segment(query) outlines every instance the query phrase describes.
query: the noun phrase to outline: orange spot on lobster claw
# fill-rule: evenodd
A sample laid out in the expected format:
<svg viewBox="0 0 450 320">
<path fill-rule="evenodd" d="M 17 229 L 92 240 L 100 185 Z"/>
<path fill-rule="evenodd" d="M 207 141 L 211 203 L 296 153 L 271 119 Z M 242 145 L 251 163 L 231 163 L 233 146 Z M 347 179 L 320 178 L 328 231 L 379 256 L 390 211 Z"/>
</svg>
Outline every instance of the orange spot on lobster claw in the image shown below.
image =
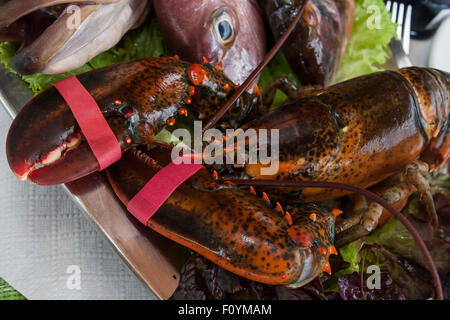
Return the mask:
<svg viewBox="0 0 450 320">
<path fill-rule="evenodd" d="M 336 250 L 335 246 L 332 245 L 330 249 L 330 253 L 334 255 L 335 255 L 339 254 L 337 252 L 337 248 Z"/>
<path fill-rule="evenodd" d="M 285 217 L 287 220 L 289 225 L 292 225 L 293 221 L 292 223 L 292 218 L 289 212 L 286 211 L 285 213 Z"/>
<path fill-rule="evenodd" d="M 323 272 L 325 272 L 330 275 L 331 275 L 332 271 L 331 272 L 331 267 L 329 263 L 330 262 L 325 262 L 323 266 Z"/>
<path fill-rule="evenodd" d="M 317 219 L 317 215 L 315 213 L 311 213 L 309 216 L 309 217 L 312 221 L 316 221 Z"/>
<path fill-rule="evenodd" d="M 174 126 L 176 122 L 177 121 L 173 118 L 169 118 L 171 119 L 168 119 L 167 124 L 170 126 Z"/>
<path fill-rule="evenodd" d="M 179 114 L 182 115 L 186 116 L 186 117 L 188 116 L 188 112 L 187 109 L 183 108 L 180 108 L 179 110 Z"/>
<path fill-rule="evenodd" d="M 288 235 L 295 244 L 300 247 L 311 247 L 312 245 L 312 239 L 310 234 L 304 227 L 300 227 L 300 226 L 295 225 L 287 229 L 287 231 Z"/>
<path fill-rule="evenodd" d="M 269 204 L 270 204 L 270 200 L 268 196 L 265 192 L 263 192 L 262 197 L 263 200 Z"/>
<path fill-rule="evenodd" d="M 339 209 L 336 208 L 331 211 L 332 215 L 336 218 L 338 216 L 343 213 L 343 211 Z"/>
<path fill-rule="evenodd" d="M 280 203 L 278 201 L 276 204 L 276 210 L 280 212 L 281 213 L 283 213 L 283 209 Z"/>
<path fill-rule="evenodd" d="M 219 188 L 219 185 L 217 183 L 213 182 L 209 184 L 208 187 L 210 190 L 215 190 Z"/>
<path fill-rule="evenodd" d="M 131 117 L 133 114 L 134 116 L 134 110 L 131 108 L 126 108 L 123 110 L 124 116 L 124 118 L 127 119 Z"/>
<path fill-rule="evenodd" d="M 325 247 L 321 247 L 320 249 L 319 247 L 319 251 L 322 255 L 326 255 L 327 253 L 327 249 Z"/>
<path fill-rule="evenodd" d="M 189 66 L 188 70 L 188 74 L 189 78 L 193 84 L 197 86 L 201 84 L 207 72 L 206 71 L 200 64 L 193 64 Z"/>
<path fill-rule="evenodd" d="M 257 195 L 257 194 L 253 186 L 252 187 L 251 185 L 249 190 L 251 194 L 256 195 Z"/>
</svg>

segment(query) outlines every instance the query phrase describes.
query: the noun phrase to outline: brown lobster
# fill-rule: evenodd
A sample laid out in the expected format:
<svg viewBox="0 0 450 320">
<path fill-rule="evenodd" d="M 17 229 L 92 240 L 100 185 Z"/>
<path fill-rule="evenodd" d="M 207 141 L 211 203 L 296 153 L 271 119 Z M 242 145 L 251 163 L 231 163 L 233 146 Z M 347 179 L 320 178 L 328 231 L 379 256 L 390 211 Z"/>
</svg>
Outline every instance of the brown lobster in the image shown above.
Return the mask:
<svg viewBox="0 0 450 320">
<path fill-rule="evenodd" d="M 322 90 L 299 92 L 283 79 L 275 85 L 294 97 L 282 107 L 246 124 L 245 128 L 262 129 L 279 129 L 280 169 L 275 175 L 261 175 L 262 164 L 246 164 L 242 178 L 264 180 L 321 181 L 344 183 L 365 188 L 372 186 L 406 169 L 400 180 L 400 186 L 394 186 L 382 191 L 383 196 L 394 203 L 418 190 L 425 201 L 430 218 L 437 224 L 437 219 L 428 185 L 423 176 L 429 169 L 433 170 L 446 162 L 450 155 L 449 115 L 450 74 L 436 70 L 412 67 L 395 71 L 386 71 L 350 80 Z M 329 189 L 282 187 L 274 181 L 270 186 L 260 187 L 260 191 L 270 194 L 272 199 L 285 203 L 307 202 L 338 198 L 349 193 L 344 190 Z M 375 229 L 383 208 L 369 208 L 363 211 L 368 214 L 366 221 L 362 220 L 364 228 L 359 225 L 346 234 L 346 242 Z M 227 169 L 221 172 L 228 179 L 236 179 L 236 173 Z M 415 161 L 419 156 L 425 161 Z"/>
<path fill-rule="evenodd" d="M 207 188 L 217 182 L 207 170 L 201 170 L 184 183 L 175 191 L 158 211 L 147 223 L 148 227 L 165 236 L 199 253 L 224 268 L 246 278 L 269 284 L 282 284 L 292 287 L 298 287 L 307 283 L 324 271 L 332 273 L 328 260 L 329 254 L 338 254 L 333 244 L 335 216 L 313 204 L 305 204 L 294 207 L 290 213 L 285 211 L 279 206 L 273 208 L 268 200 L 262 200 L 254 194 L 239 188 Z M 121 201 L 126 205 L 157 172 L 171 161 L 171 153 L 169 149 L 159 147 L 149 150 L 144 149 L 134 149 L 124 154 L 123 159 L 115 164 L 107 170 L 108 178 Z"/>
<path fill-rule="evenodd" d="M 399 171 L 419 156 L 422 150 L 429 148 L 433 167 L 447 159 L 449 142 L 448 128 L 450 75 L 433 69 L 409 68 L 395 72 L 389 71 L 354 79 L 323 90 L 299 93 L 298 99 L 260 118 L 248 122 L 244 127 L 280 129 L 280 172 L 276 179 L 343 181 L 367 187 Z M 272 208 L 248 192 L 237 188 L 204 188 L 215 181 L 204 169 L 196 174 L 174 193 L 148 224 L 154 230 L 202 254 L 222 266 L 240 275 L 266 283 L 297 286 L 305 283 L 329 267 L 326 257 L 333 252 L 334 216 L 314 206 L 295 206 L 290 216 L 279 206 Z M 236 88 L 218 69 L 206 64 L 189 64 L 174 57 L 134 61 L 80 75 L 80 80 L 97 101 L 118 139 L 125 154 L 123 160 L 109 169 L 108 176 L 120 199 L 126 204 L 154 174 L 169 161 L 168 149 L 136 150 L 137 145 L 151 143 L 154 135 L 164 126 L 173 124 L 177 115 L 186 115 L 188 106 L 205 118 L 209 118 Z M 97 170 L 98 165 L 82 136 L 66 104 L 54 89 L 49 89 L 24 108 L 13 123 L 8 136 L 7 153 L 11 167 L 16 174 L 41 184 L 56 184 L 73 180 Z M 256 95 L 245 93 L 226 115 L 224 124 L 233 126 L 257 115 L 259 100 Z M 321 189 L 317 192 L 292 190 L 286 195 L 272 188 L 270 194 L 284 200 L 308 201 L 341 196 L 345 193 Z M 248 164 L 244 169 L 247 177 L 262 178 L 255 173 L 260 166 Z"/>
<path fill-rule="evenodd" d="M 103 113 L 119 142 L 123 152 L 134 146 L 151 142 L 154 136 L 164 127 L 174 125 L 176 115 L 186 116 L 188 107 L 202 118 L 209 118 L 221 106 L 236 87 L 221 71 L 206 63 L 201 65 L 184 62 L 175 57 L 147 59 L 119 64 L 81 75 L 79 79 L 98 103 Z M 53 87 L 35 98 L 21 110 L 11 127 L 8 135 L 7 148 L 8 161 L 12 169 L 19 179 L 27 179 L 41 185 L 61 184 L 80 178 L 98 170 L 99 166 L 83 136 L 71 111 L 66 103 Z M 257 104 L 257 97 L 245 93 L 237 102 L 225 119 L 233 122 L 240 121 Z"/>
</svg>

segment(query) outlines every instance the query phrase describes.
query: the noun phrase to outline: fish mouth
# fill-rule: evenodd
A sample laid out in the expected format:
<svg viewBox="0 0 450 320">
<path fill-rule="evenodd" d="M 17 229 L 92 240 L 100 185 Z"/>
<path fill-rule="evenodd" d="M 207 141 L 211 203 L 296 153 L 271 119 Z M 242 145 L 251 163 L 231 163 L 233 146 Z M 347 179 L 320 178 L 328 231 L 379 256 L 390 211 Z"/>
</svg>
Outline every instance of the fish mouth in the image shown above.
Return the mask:
<svg viewBox="0 0 450 320">
<path fill-rule="evenodd" d="M 37 73 L 56 74 L 73 70 L 82 66 L 96 55 L 113 47 L 127 31 L 143 21 L 150 9 L 150 2 L 146 0 L 99 0 L 95 1 L 69 0 L 8 0 L 0 3 L 0 41 L 13 40 L 23 43 L 11 61 L 11 65 L 19 74 L 26 75 Z"/>
<path fill-rule="evenodd" d="M 26 16 L 31 13 L 40 10 L 44 10 L 49 11 L 55 15 L 59 15 L 64 8 L 72 4 L 78 4 L 81 6 L 88 1 L 82 0 L 23 0 L 19 1 L 11 0 L 0 1 L 0 27 L 6 27 Z M 121 0 L 95 0 L 88 2 L 96 4 L 107 4 L 117 2 Z"/>
</svg>

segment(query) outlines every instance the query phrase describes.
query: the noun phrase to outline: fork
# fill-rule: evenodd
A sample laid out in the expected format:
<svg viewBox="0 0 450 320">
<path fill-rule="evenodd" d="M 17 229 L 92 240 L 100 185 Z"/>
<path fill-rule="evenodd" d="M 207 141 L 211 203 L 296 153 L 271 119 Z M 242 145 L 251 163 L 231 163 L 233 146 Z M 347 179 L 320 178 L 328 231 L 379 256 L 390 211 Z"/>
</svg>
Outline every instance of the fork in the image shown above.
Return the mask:
<svg viewBox="0 0 450 320">
<path fill-rule="evenodd" d="M 391 14 L 392 21 L 398 25 L 397 29 L 397 33 L 398 39 L 393 38 L 390 43 L 390 47 L 392 52 L 393 57 L 398 67 L 399 68 L 408 67 L 413 65 L 409 57 L 410 47 L 411 22 L 412 20 L 412 11 L 413 7 L 411 3 L 406 3 L 398 1 L 386 1 L 386 5 L 387 9 Z"/>
</svg>

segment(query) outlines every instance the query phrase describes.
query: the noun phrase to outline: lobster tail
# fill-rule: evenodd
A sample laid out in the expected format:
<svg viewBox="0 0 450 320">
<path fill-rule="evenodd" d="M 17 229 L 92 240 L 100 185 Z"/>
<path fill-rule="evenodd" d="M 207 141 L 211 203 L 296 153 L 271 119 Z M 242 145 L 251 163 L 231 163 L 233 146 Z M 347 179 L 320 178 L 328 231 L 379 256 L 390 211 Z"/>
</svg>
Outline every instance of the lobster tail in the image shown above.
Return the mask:
<svg viewBox="0 0 450 320">
<path fill-rule="evenodd" d="M 328 255 L 336 252 L 332 245 L 334 233 L 334 217 L 314 205 L 298 207 L 294 209 L 292 216 L 283 210 L 279 204 L 275 207 L 268 204 L 267 196 L 262 199 L 244 189 L 236 188 L 210 188 L 215 181 L 206 170 L 200 170 L 177 189 L 147 223 L 148 227 L 168 238 L 197 252 L 218 265 L 240 276 L 267 284 L 276 285 L 300 286 L 310 281 L 323 271 L 329 272 Z M 109 168 L 107 174 L 115 192 L 126 205 L 148 181 L 155 174 L 170 161 L 170 151 L 155 148 L 148 152 L 134 149 L 126 153 L 120 161 Z"/>
<path fill-rule="evenodd" d="M 411 88 L 414 92 L 417 100 L 416 103 L 418 111 L 418 121 L 428 142 L 426 147 L 421 156 L 422 160 L 426 161 L 430 167 L 430 170 L 435 170 L 449 159 L 450 155 L 450 135 L 449 131 L 450 113 L 450 74 L 446 72 L 434 69 L 426 68 L 411 67 L 411 68 L 400 69 L 398 72 L 409 82 Z"/>
<path fill-rule="evenodd" d="M 416 98 L 416 105 L 418 109 L 419 119 L 420 124 L 427 138 L 430 139 L 437 136 L 447 121 L 448 115 L 448 94 L 450 89 L 448 79 L 448 75 L 444 72 L 432 69 L 426 68 L 411 67 L 409 68 L 399 69 L 397 72 L 401 74 L 408 82 L 411 90 Z"/>
<path fill-rule="evenodd" d="M 430 72 L 434 75 L 435 75 L 440 88 L 443 99 L 444 102 L 442 106 L 442 110 L 443 120 L 448 122 L 447 123 L 447 131 L 450 120 L 450 73 L 443 71 L 435 69 L 430 69 Z"/>
</svg>

